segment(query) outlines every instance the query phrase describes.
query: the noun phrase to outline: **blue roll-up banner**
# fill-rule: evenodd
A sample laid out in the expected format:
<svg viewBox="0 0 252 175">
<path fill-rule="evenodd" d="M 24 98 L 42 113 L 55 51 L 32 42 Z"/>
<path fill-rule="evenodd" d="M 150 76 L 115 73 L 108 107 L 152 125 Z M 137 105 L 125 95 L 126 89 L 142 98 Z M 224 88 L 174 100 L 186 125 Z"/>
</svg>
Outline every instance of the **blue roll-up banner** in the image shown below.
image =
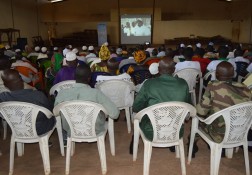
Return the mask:
<svg viewBox="0 0 252 175">
<path fill-rule="evenodd" d="M 103 43 L 107 42 L 107 25 L 103 23 L 99 24 L 98 24 L 97 28 L 98 34 L 98 46 L 101 46 Z"/>
</svg>

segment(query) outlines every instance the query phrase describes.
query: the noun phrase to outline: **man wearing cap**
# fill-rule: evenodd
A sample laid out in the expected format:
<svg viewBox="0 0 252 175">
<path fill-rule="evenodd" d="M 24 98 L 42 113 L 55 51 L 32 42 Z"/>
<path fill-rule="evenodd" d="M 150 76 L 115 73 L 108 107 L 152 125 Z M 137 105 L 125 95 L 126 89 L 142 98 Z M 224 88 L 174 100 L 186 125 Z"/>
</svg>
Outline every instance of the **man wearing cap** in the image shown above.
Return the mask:
<svg viewBox="0 0 252 175">
<path fill-rule="evenodd" d="M 87 46 L 82 46 L 82 50 L 79 54 L 80 56 L 84 56 L 84 57 L 88 54 L 87 50 Z"/>
<path fill-rule="evenodd" d="M 63 81 L 68 80 L 74 80 L 75 78 L 75 72 L 77 64 L 76 54 L 74 52 L 70 51 L 71 52 L 66 53 L 66 63 L 67 65 L 63 67 L 58 71 L 54 80 L 53 84 L 56 84 Z"/>
<path fill-rule="evenodd" d="M 27 58 L 31 63 L 36 64 L 38 63 L 36 62 L 39 54 L 40 52 L 40 47 L 38 46 L 37 45 L 34 49 L 34 51 L 28 54 Z"/>
<path fill-rule="evenodd" d="M 94 61 L 96 59 L 98 59 L 96 54 L 95 53 L 94 46 L 89 46 L 88 49 L 88 53 L 86 57 L 86 62 L 87 64 L 91 64 L 93 60 Z"/>
</svg>

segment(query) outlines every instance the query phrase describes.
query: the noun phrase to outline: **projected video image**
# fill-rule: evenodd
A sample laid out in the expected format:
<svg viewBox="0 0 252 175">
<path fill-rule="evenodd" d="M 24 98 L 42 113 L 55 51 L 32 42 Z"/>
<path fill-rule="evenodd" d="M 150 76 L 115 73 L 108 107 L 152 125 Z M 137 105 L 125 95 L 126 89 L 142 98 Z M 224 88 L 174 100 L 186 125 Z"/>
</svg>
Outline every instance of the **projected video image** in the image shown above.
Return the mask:
<svg viewBox="0 0 252 175">
<path fill-rule="evenodd" d="M 123 34 L 127 36 L 150 36 L 151 34 L 151 19 L 149 18 L 124 18 L 126 19 L 122 19 L 121 24 L 123 25 L 121 26 Z"/>
<path fill-rule="evenodd" d="M 146 42 L 150 42 L 151 40 L 152 31 L 151 28 L 152 28 L 151 23 L 151 15 L 135 15 L 129 14 L 131 15 L 124 14 L 126 15 L 121 15 L 120 26 L 121 24 L 121 43 L 124 44 L 142 44 Z"/>
</svg>

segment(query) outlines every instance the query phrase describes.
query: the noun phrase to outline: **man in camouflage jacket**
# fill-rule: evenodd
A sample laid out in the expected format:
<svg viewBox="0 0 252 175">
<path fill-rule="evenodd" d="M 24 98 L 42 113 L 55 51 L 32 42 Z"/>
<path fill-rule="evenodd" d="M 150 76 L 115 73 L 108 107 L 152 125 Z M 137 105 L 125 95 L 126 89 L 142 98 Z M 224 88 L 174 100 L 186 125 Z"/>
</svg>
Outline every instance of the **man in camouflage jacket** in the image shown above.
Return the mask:
<svg viewBox="0 0 252 175">
<path fill-rule="evenodd" d="M 224 61 L 219 63 L 216 70 L 216 76 L 217 80 L 209 83 L 201 101 L 196 107 L 198 116 L 205 118 L 221 110 L 231 106 L 237 104 L 251 100 L 252 95 L 249 89 L 244 84 L 232 81 L 232 78 L 234 74 L 234 69 L 231 63 Z M 203 125 L 201 126 L 209 135 L 215 142 L 220 143 L 223 139 L 225 131 L 225 123 L 223 117 L 219 117 L 213 122 L 209 125 Z"/>
</svg>

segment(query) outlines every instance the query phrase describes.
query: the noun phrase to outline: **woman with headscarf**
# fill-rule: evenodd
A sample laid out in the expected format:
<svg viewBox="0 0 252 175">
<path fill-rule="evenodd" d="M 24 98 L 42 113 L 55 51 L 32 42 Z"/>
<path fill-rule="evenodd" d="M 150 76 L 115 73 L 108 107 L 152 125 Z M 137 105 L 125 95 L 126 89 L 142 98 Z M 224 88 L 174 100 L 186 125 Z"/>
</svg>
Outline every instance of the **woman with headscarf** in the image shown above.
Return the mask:
<svg viewBox="0 0 252 175">
<path fill-rule="evenodd" d="M 108 72 L 107 63 L 107 61 L 110 57 L 110 52 L 108 48 L 108 44 L 106 41 L 101 47 L 99 53 L 99 59 L 94 60 L 91 64 L 90 67 L 92 72 Z"/>
</svg>

